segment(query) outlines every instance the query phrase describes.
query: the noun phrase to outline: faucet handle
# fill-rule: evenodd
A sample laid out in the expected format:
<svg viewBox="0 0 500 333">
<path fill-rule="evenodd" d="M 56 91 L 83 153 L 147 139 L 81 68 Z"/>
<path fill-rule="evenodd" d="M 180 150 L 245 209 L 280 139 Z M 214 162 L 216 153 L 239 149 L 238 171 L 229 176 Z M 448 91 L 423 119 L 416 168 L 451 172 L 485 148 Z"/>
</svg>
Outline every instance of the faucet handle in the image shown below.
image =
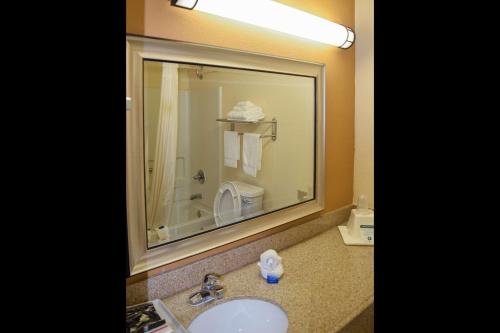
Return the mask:
<svg viewBox="0 0 500 333">
<path fill-rule="evenodd" d="M 195 180 L 197 180 L 199 183 L 204 184 L 205 180 L 205 176 L 203 170 L 200 169 L 192 178 Z"/>
<path fill-rule="evenodd" d="M 202 290 L 212 290 L 219 289 L 222 285 L 220 280 L 221 276 L 215 273 L 209 273 L 205 275 L 202 285 Z"/>
<path fill-rule="evenodd" d="M 224 287 L 220 285 L 221 286 L 217 286 L 213 292 L 213 296 L 217 299 L 219 299 L 223 298 L 225 291 Z"/>
</svg>

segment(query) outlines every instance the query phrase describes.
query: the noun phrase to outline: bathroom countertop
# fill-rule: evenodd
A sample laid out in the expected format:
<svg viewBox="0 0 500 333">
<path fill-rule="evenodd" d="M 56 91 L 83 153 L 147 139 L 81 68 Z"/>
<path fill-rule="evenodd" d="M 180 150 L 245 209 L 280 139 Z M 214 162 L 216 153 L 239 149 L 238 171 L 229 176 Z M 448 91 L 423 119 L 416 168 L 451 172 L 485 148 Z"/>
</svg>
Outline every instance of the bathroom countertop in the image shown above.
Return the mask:
<svg viewBox="0 0 500 333">
<path fill-rule="evenodd" d="M 309 332 L 337 332 L 364 310 L 373 303 L 374 283 L 373 246 L 346 246 L 343 242 L 337 226 L 314 237 L 279 252 L 284 266 L 284 273 L 278 284 L 268 284 L 260 275 L 259 267 L 254 263 L 224 275 L 222 281 L 225 288 L 224 298 L 198 307 L 192 307 L 187 302 L 189 295 L 198 290 L 200 285 L 162 300 L 186 329 L 192 320 L 200 313 L 220 303 L 235 297 L 256 297 L 266 299 L 281 305 L 288 315 L 289 324 L 288 333 Z"/>
</svg>

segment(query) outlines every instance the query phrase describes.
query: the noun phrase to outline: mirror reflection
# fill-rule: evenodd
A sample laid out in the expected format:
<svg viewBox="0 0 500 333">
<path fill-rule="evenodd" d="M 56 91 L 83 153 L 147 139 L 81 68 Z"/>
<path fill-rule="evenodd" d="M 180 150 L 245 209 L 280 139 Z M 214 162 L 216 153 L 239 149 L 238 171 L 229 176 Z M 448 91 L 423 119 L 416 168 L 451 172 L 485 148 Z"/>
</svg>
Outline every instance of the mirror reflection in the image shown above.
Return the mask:
<svg viewBox="0 0 500 333">
<path fill-rule="evenodd" d="M 315 77 L 200 65 L 145 60 L 143 64 L 144 82 L 144 147 L 148 249 L 236 223 L 251 223 L 252 218 L 314 199 L 315 148 Z"/>
</svg>

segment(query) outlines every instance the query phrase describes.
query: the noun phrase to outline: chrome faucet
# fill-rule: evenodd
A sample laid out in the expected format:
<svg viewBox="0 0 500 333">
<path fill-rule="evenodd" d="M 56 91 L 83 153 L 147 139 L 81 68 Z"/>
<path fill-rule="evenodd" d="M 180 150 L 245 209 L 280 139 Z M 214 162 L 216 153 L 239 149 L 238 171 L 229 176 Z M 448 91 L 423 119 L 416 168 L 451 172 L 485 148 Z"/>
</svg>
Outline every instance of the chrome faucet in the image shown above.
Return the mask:
<svg viewBox="0 0 500 333">
<path fill-rule="evenodd" d="M 220 280 L 220 276 L 214 273 L 210 273 L 205 275 L 202 285 L 201 290 L 194 293 L 189 296 L 188 303 L 193 306 L 198 306 L 212 301 L 216 299 L 221 299 L 224 295 L 224 288 Z"/>
</svg>

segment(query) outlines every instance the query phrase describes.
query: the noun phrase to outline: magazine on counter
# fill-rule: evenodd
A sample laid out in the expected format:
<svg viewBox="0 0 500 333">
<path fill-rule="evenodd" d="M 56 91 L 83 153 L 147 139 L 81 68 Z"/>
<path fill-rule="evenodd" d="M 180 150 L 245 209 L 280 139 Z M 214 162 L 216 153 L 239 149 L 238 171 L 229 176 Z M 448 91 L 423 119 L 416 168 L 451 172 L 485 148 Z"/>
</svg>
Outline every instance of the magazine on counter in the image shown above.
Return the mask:
<svg viewBox="0 0 500 333">
<path fill-rule="evenodd" d="M 127 307 L 126 311 L 127 333 L 173 333 L 173 330 L 167 322 L 165 314 L 163 310 L 158 304 L 159 300 L 156 300 L 147 302 Z"/>
</svg>

